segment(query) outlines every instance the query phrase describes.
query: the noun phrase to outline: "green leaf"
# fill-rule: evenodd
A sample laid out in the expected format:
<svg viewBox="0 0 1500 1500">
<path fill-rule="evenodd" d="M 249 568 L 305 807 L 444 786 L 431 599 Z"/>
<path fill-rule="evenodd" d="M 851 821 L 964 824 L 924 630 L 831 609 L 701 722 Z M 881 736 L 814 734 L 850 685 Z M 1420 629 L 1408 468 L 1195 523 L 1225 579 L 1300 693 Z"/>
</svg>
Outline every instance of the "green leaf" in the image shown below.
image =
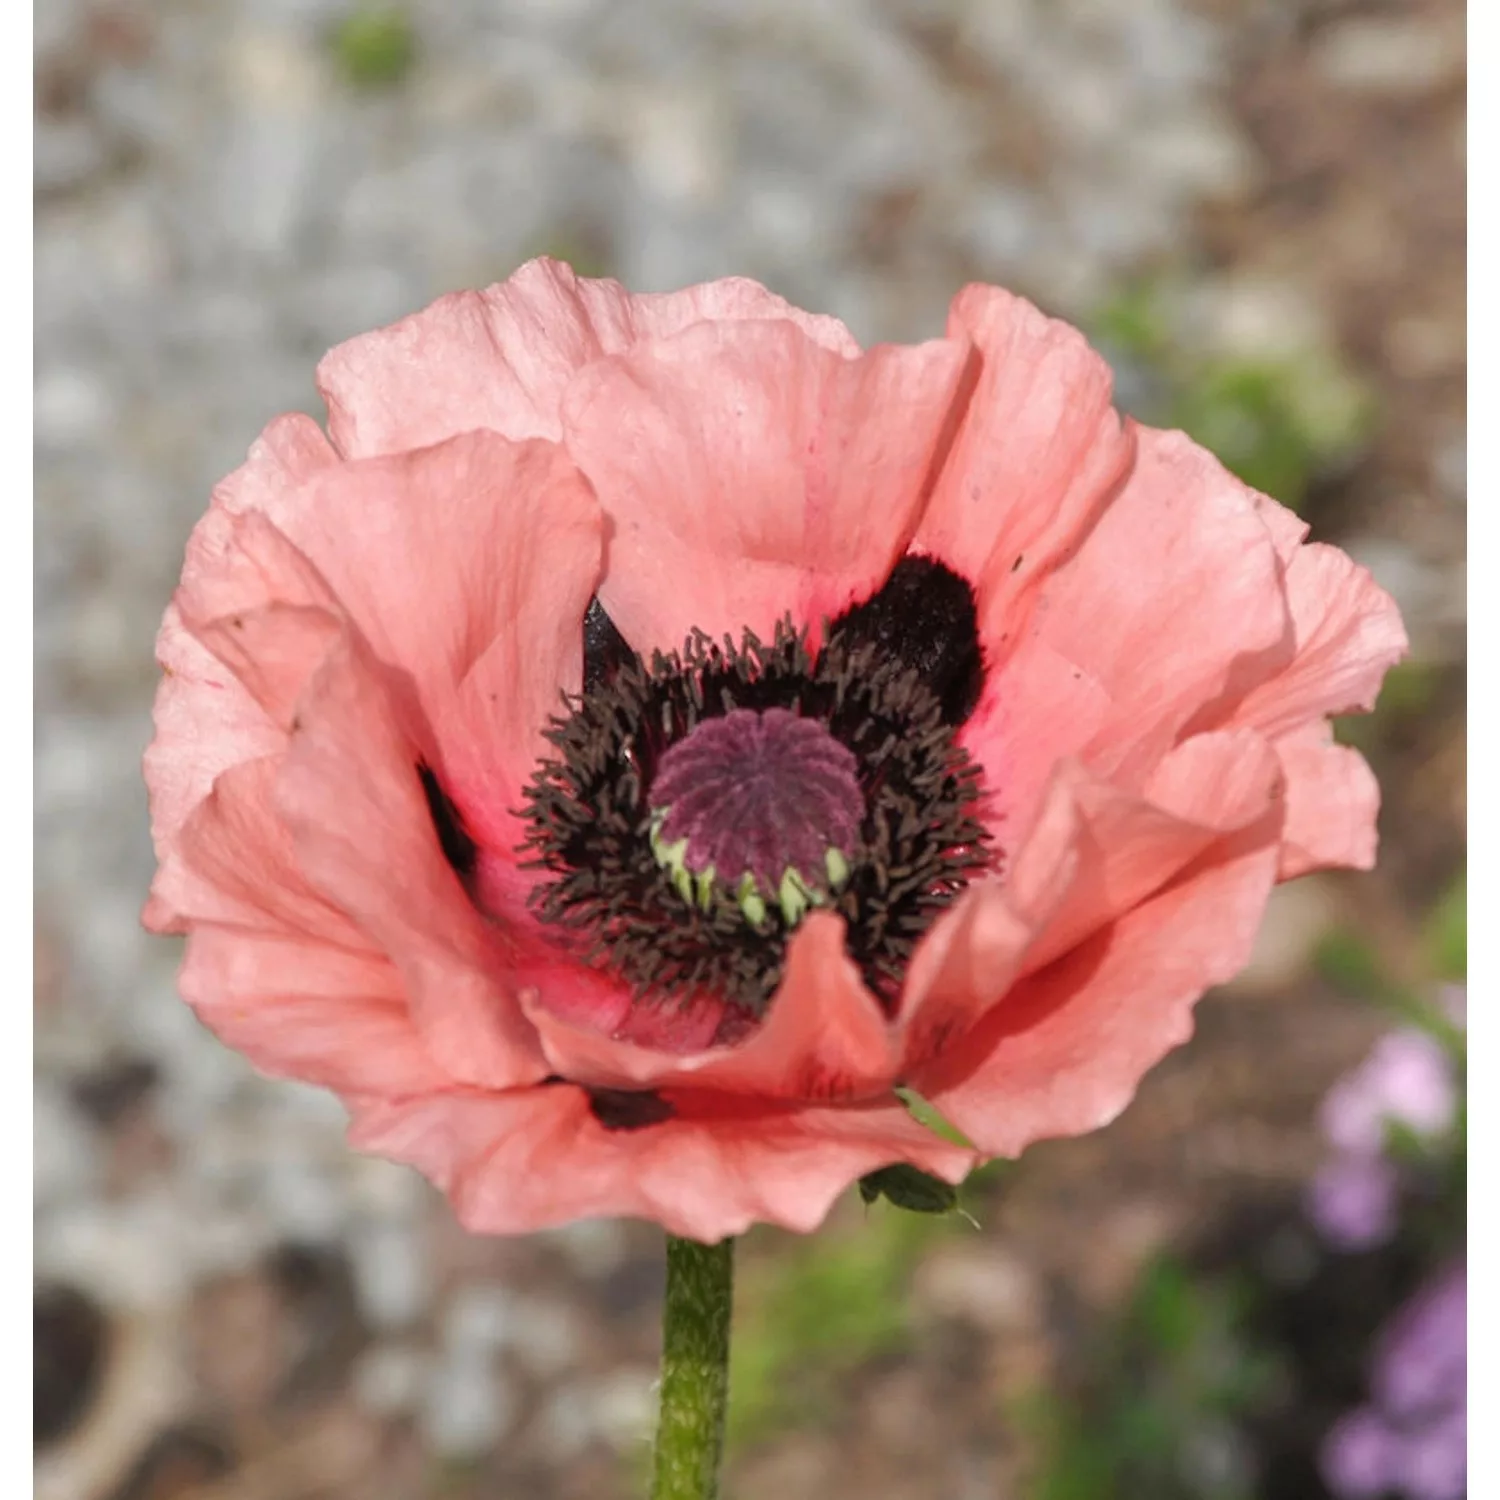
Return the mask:
<svg viewBox="0 0 1500 1500">
<path fill-rule="evenodd" d="M 1359 386 L 1326 359 L 1309 356 L 1300 359 L 1236 360 L 1208 363 L 1184 380 L 1170 419 L 1210 450 L 1245 482 L 1297 509 L 1317 473 L 1350 457 L 1362 444 L 1370 425 L 1369 401 Z"/>
<path fill-rule="evenodd" d="M 860 1179 L 859 1190 L 864 1203 L 869 1206 L 882 1196 L 895 1205 L 913 1212 L 929 1214 L 943 1214 L 956 1211 L 958 1202 L 957 1189 L 939 1179 L 906 1164 L 897 1164 L 873 1172 Z"/>
<path fill-rule="evenodd" d="M 1096 310 L 1092 323 L 1092 332 L 1097 339 L 1112 345 L 1122 353 L 1143 360 L 1160 360 L 1168 353 L 1171 340 L 1168 325 L 1161 304 L 1159 289 L 1148 282 L 1140 282 L 1123 288 Z"/>
<path fill-rule="evenodd" d="M 895 1093 L 916 1121 L 951 1143 L 969 1149 L 974 1149 L 973 1144 L 966 1136 L 942 1116 L 940 1112 L 928 1101 L 909 1087 L 902 1086 L 895 1089 Z"/>
<path fill-rule="evenodd" d="M 359 88 L 376 89 L 389 87 L 398 83 L 407 75 L 415 61 L 417 48 L 414 29 L 408 13 L 398 5 L 359 4 L 336 27 L 332 36 L 332 49 L 338 67 L 348 81 Z"/>
<path fill-rule="evenodd" d="M 1362 935 L 1345 928 L 1336 928 L 1326 933 L 1319 941 L 1314 951 L 1313 962 L 1316 971 L 1331 985 L 1345 994 L 1361 998 L 1379 997 L 1387 988 L 1379 959 L 1372 944 Z"/>
<path fill-rule="evenodd" d="M 1455 981 L 1465 979 L 1467 974 L 1467 883 L 1465 870 L 1451 882 L 1428 916 L 1426 927 L 1426 943 L 1430 961 L 1439 977 Z"/>
</svg>

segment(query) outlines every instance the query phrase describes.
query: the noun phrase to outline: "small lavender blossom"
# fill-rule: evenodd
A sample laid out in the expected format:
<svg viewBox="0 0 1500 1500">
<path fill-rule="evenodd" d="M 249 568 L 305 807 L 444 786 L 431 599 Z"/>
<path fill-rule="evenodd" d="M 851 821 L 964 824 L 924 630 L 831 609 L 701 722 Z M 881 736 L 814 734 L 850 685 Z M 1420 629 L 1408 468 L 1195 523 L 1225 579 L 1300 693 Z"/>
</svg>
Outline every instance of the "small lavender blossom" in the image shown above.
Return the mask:
<svg viewBox="0 0 1500 1500">
<path fill-rule="evenodd" d="M 1326 1097 L 1321 1113 L 1322 1126 L 1329 1141 L 1343 1151 L 1375 1156 L 1383 1149 L 1387 1124 L 1402 1124 L 1423 1138 L 1441 1135 L 1454 1119 L 1457 1098 L 1453 1064 L 1438 1042 L 1425 1032 L 1407 1028 L 1385 1035 L 1362 1064 L 1338 1082 Z"/>
<path fill-rule="evenodd" d="M 1443 1269 L 1397 1314 L 1382 1337 L 1377 1353 L 1373 1388 L 1380 1405 L 1397 1417 L 1417 1416 L 1434 1409 L 1463 1407 L 1467 1376 L 1466 1345 L 1467 1310 L 1466 1261 L 1459 1261 Z"/>
<path fill-rule="evenodd" d="M 1341 1419 L 1329 1433 L 1322 1448 L 1320 1465 L 1326 1485 L 1341 1500 L 1369 1500 L 1384 1495 L 1399 1461 L 1399 1438 L 1371 1408 L 1360 1408 Z"/>
<path fill-rule="evenodd" d="M 1390 1494 L 1408 1500 L 1462 1500 L 1467 1488 L 1466 1261 L 1460 1260 L 1443 1269 L 1394 1317 L 1377 1344 L 1372 1383 L 1374 1402 L 1343 1417 L 1327 1435 L 1320 1457 L 1324 1480 L 1339 1500 L 1369 1500 Z"/>
<path fill-rule="evenodd" d="M 1330 1248 L 1343 1252 L 1355 1252 L 1375 1248 L 1390 1241 L 1397 1227 L 1398 1172 L 1394 1165 L 1382 1156 L 1351 1153 L 1333 1158 L 1321 1167 L 1309 1185 L 1305 1206 L 1310 1219 Z"/>
<path fill-rule="evenodd" d="M 1460 1409 L 1448 1414 L 1405 1443 L 1400 1454 L 1398 1487 L 1411 1500 L 1462 1500 L 1467 1491 L 1467 1431 L 1466 1410 Z"/>
</svg>

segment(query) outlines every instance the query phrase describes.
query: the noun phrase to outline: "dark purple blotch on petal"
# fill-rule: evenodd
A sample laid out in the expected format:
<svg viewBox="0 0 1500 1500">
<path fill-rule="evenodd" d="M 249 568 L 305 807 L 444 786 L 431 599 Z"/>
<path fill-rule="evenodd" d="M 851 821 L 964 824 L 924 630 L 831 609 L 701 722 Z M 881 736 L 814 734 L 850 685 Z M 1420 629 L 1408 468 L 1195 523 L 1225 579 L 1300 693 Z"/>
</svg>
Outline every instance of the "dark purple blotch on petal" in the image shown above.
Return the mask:
<svg viewBox="0 0 1500 1500">
<path fill-rule="evenodd" d="M 587 1090 L 590 1110 L 594 1117 L 607 1131 L 633 1131 L 662 1123 L 674 1117 L 676 1111 L 670 1103 L 654 1092 L 596 1088 Z"/>
<path fill-rule="evenodd" d="M 595 596 L 590 603 L 583 620 L 583 691 L 587 695 L 609 685 L 622 668 L 639 659 Z"/>
<path fill-rule="evenodd" d="M 468 830 L 461 813 L 446 793 L 433 770 L 424 763 L 419 763 L 417 769 L 429 811 L 444 857 L 461 879 L 466 880 L 472 875 L 477 865 L 478 847 Z"/>
<path fill-rule="evenodd" d="M 844 612 L 828 626 L 827 641 L 851 652 L 861 646 L 878 646 L 886 659 L 895 659 L 918 673 L 924 686 L 940 700 L 944 722 L 953 727 L 963 723 L 976 706 L 983 688 L 985 667 L 979 638 L 976 602 L 971 584 L 944 564 L 930 557 L 907 555 L 896 565 L 886 583 L 870 598 Z"/>
</svg>

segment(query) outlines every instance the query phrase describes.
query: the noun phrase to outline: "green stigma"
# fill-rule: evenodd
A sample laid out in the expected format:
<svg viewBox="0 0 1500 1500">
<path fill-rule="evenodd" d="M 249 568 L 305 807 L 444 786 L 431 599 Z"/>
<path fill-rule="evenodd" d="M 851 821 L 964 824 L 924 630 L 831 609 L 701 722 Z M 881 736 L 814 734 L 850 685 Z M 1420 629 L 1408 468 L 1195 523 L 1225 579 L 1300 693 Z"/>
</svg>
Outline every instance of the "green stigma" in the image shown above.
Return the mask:
<svg viewBox="0 0 1500 1500">
<path fill-rule="evenodd" d="M 713 864 L 698 872 L 689 869 L 686 860 L 689 838 L 667 841 L 662 833 L 670 809 L 654 810 L 649 832 L 650 847 L 657 864 L 668 872 L 672 885 L 686 905 L 708 913 L 717 901 L 735 905 L 750 926 L 760 932 L 767 927 L 773 902 L 787 928 L 795 928 L 811 908 L 827 905 L 850 877 L 848 858 L 838 849 L 825 850 L 823 880 L 811 880 L 795 867 L 787 866 L 774 890 L 767 890 L 751 871 L 743 872 L 732 888 L 718 882 Z"/>
</svg>

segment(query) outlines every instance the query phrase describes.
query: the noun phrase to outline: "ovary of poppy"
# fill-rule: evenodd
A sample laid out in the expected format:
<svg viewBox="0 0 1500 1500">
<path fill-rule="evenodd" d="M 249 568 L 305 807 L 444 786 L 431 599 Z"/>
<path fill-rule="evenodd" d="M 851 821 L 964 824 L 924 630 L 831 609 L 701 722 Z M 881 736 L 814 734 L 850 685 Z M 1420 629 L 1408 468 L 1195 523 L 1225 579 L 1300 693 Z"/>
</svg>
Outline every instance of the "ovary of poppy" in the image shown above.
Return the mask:
<svg viewBox="0 0 1500 1500">
<path fill-rule="evenodd" d="M 144 920 L 188 938 L 180 988 L 206 1024 L 264 1071 L 334 1088 L 349 1107 L 355 1146 L 413 1164 L 448 1193 L 469 1229 L 518 1233 L 584 1216 L 636 1215 L 706 1241 L 763 1221 L 809 1231 L 855 1177 L 903 1161 L 955 1183 L 980 1159 L 1104 1125 L 1126 1106 L 1144 1072 L 1189 1034 L 1193 1001 L 1244 965 L 1272 885 L 1308 870 L 1373 862 L 1378 791 L 1363 760 L 1331 739 L 1329 716 L 1368 708 L 1406 641 L 1394 606 L 1366 573 L 1187 439 L 1119 416 L 1107 367 L 1076 331 L 992 286 L 962 290 L 940 340 L 861 350 L 846 329 L 740 279 L 644 297 L 540 259 L 488 291 L 461 293 L 332 351 L 317 370 L 329 426 L 296 414 L 273 420 L 196 528 L 157 646 L 164 674 L 146 767 L 159 867 Z M 919 1125 L 894 1091 L 904 1085 L 924 1095 L 972 1144 L 963 1148 Z"/>
</svg>

